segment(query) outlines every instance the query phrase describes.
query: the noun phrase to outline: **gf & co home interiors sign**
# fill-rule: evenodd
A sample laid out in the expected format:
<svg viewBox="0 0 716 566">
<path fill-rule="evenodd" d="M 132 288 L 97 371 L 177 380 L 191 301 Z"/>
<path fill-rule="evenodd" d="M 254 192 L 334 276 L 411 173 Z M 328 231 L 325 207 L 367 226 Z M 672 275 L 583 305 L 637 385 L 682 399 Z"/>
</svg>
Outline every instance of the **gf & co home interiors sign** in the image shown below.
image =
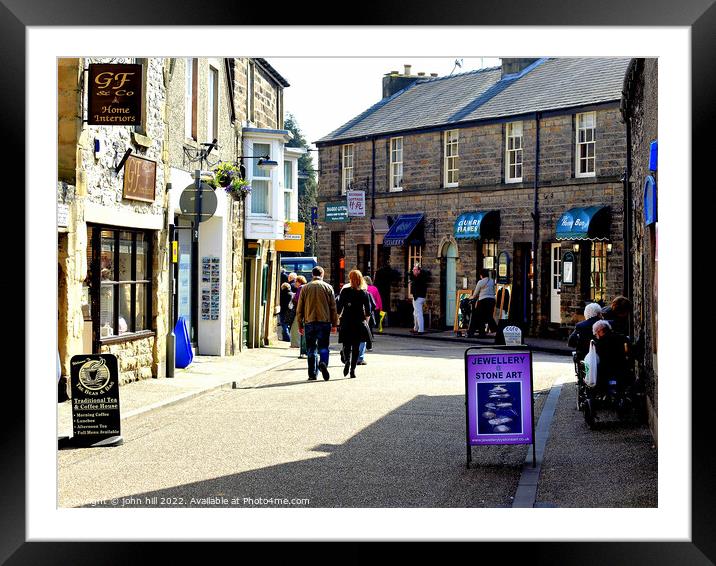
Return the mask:
<svg viewBox="0 0 716 566">
<path fill-rule="evenodd" d="M 73 435 L 71 444 L 75 446 L 103 446 L 121 443 L 118 366 L 117 357 L 111 354 L 101 354 L 97 355 L 77 355 L 71 358 L 72 415 L 73 423 Z"/>
<path fill-rule="evenodd" d="M 88 85 L 89 89 L 88 112 L 87 121 L 88 125 L 111 125 L 118 126 L 137 125 L 141 124 L 142 110 L 142 64 L 90 64 Z"/>
<path fill-rule="evenodd" d="M 148 159 L 134 156 L 129 156 L 126 162 L 124 172 L 123 197 L 125 199 L 149 202 L 154 202 L 155 198 L 156 174 L 156 162 Z"/>
</svg>

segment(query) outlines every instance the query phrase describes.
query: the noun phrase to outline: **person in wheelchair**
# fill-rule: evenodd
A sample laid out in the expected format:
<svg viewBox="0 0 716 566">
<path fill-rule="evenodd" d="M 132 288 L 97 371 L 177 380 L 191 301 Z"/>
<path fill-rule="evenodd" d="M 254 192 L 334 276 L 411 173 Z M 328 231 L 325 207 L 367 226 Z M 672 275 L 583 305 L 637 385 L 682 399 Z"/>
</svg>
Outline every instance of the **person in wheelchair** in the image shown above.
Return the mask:
<svg viewBox="0 0 716 566">
<path fill-rule="evenodd" d="M 597 366 L 597 384 L 594 390 L 595 395 L 622 394 L 630 383 L 631 374 L 629 364 L 629 342 L 626 336 L 613 331 L 610 322 L 603 320 L 599 320 L 593 326 L 596 350 L 599 357 L 599 362 Z"/>
<path fill-rule="evenodd" d="M 578 360 L 583 360 L 589 350 L 590 342 L 593 337 L 593 327 L 595 323 L 601 319 L 602 307 L 597 303 L 590 303 L 585 306 L 584 313 L 585 320 L 577 324 L 574 330 L 568 339 L 568 346 L 575 348 Z"/>
</svg>

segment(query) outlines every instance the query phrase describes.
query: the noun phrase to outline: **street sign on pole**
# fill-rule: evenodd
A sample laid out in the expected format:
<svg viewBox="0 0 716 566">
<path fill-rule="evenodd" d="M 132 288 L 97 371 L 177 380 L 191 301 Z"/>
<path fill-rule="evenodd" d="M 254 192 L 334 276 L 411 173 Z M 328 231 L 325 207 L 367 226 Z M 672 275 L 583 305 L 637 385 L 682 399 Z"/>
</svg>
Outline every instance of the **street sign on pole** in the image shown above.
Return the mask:
<svg viewBox="0 0 716 566">
<path fill-rule="evenodd" d="M 199 222 L 203 222 L 211 218 L 214 214 L 217 208 L 218 201 L 213 189 L 207 183 L 201 183 L 200 189 L 193 183 L 185 188 L 182 193 L 180 199 L 180 208 L 183 214 L 197 216 Z"/>
</svg>

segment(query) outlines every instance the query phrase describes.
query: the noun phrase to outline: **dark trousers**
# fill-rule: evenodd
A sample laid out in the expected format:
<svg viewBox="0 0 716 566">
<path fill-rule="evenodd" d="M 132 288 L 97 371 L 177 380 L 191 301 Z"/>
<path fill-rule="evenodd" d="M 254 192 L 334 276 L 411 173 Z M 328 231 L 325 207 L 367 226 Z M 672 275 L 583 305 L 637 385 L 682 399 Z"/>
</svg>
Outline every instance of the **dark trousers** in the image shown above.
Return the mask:
<svg viewBox="0 0 716 566">
<path fill-rule="evenodd" d="M 304 328 L 304 334 L 306 342 L 308 369 L 309 378 L 317 376 L 319 359 L 327 366 L 329 359 L 329 347 L 331 328 L 331 323 L 314 322 L 316 323 L 307 323 Z"/>
<path fill-rule="evenodd" d="M 343 345 L 344 359 L 346 364 L 350 364 L 350 368 L 351 372 L 354 372 L 360 355 L 360 349 L 361 343 L 357 342 L 351 343 L 344 343 Z"/>
<path fill-rule="evenodd" d="M 492 316 L 496 302 L 494 298 L 486 298 L 477 302 L 473 309 L 468 332 L 469 337 L 477 331 L 480 336 L 485 336 L 485 325 L 487 324 L 490 331 L 494 333 L 497 329 L 497 325 Z"/>
</svg>

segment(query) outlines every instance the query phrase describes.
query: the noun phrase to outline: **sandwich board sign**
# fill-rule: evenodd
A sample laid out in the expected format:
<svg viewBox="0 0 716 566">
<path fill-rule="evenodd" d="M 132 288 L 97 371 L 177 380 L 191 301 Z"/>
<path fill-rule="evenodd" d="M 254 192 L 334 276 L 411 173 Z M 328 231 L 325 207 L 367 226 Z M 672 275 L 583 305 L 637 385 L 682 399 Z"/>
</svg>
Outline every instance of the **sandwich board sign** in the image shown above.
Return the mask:
<svg viewBox="0 0 716 566">
<path fill-rule="evenodd" d="M 469 468 L 472 458 L 472 446 L 532 444 L 533 450 L 533 467 L 536 463 L 534 419 L 532 353 L 528 346 L 489 346 L 468 348 L 465 352 L 465 382 L 467 467 Z"/>
</svg>

